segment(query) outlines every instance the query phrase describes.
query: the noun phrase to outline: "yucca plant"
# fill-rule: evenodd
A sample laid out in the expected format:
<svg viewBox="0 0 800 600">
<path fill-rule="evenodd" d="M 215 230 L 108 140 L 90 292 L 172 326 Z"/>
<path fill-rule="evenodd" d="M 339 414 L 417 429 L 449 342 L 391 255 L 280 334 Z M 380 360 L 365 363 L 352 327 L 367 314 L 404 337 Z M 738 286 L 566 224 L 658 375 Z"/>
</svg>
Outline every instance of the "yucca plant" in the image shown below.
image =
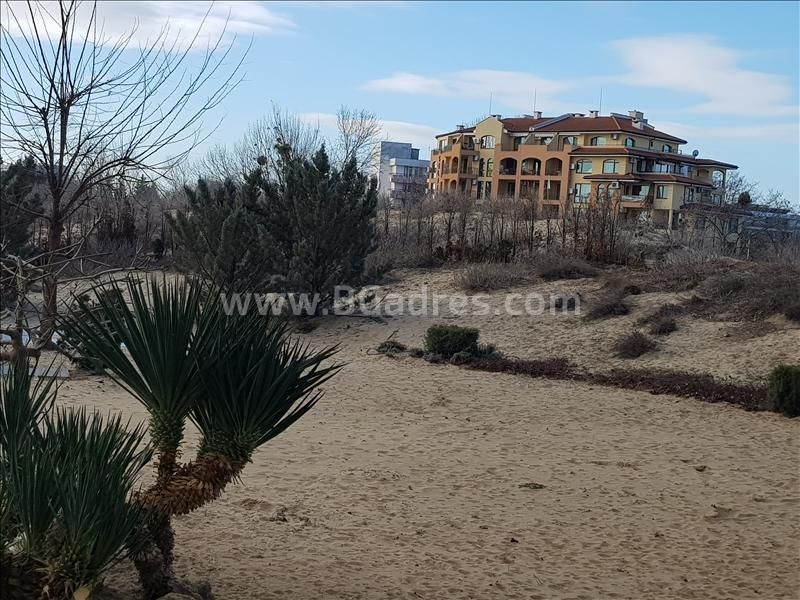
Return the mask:
<svg viewBox="0 0 800 600">
<path fill-rule="evenodd" d="M 288 428 L 314 406 L 321 396 L 319 386 L 336 373 L 340 366 L 326 363 L 337 352 L 335 348 L 316 350 L 289 340 L 287 326 L 275 317 L 254 313 L 226 315 L 220 305 L 218 290 L 194 280 L 144 282 L 129 280 L 123 290 L 130 302 L 122 305 L 109 301 L 108 286 L 98 287 L 93 311 L 87 315 L 81 303 L 62 320 L 77 346 L 102 360 L 110 375 L 142 403 L 149 413 L 151 434 L 158 455 L 159 467 L 157 482 L 138 496 L 139 503 L 147 510 L 151 545 L 135 559 L 147 596 L 153 599 L 169 591 L 173 546 L 170 517 L 190 512 L 219 496 L 228 484 L 237 479 L 257 448 Z M 195 460 L 181 465 L 177 462 L 187 417 L 199 428 L 202 438 Z"/>
<path fill-rule="evenodd" d="M 204 333 L 213 313 L 203 308 L 204 290 L 202 285 L 174 284 L 152 280 L 148 282 L 130 281 L 124 287 L 116 282 L 97 287 L 94 292 L 77 298 L 77 304 L 61 319 L 67 342 L 88 356 L 96 357 L 116 381 L 143 404 L 150 416 L 149 433 L 158 455 L 159 478 L 168 478 L 174 470 L 187 416 L 194 405 L 203 385 L 199 377 L 197 356 L 203 353 L 202 345 L 207 339 Z M 127 295 L 129 302 L 119 302 Z"/>
<path fill-rule="evenodd" d="M 3 598 L 39 598 L 46 587 L 49 597 L 71 599 L 76 590 L 93 588 L 108 570 L 137 548 L 138 533 L 143 523 L 141 507 L 132 501 L 133 490 L 142 469 L 151 459 L 151 452 L 143 443 L 144 431 L 140 426 L 130 431 L 119 417 L 102 418 L 85 410 L 67 411 L 53 409 L 56 390 L 52 379 L 40 379 L 36 384 L 27 368 L 15 368 L 0 386 L 0 486 L 2 498 L 3 540 L 1 559 L 4 572 L 9 572 Z"/>
</svg>

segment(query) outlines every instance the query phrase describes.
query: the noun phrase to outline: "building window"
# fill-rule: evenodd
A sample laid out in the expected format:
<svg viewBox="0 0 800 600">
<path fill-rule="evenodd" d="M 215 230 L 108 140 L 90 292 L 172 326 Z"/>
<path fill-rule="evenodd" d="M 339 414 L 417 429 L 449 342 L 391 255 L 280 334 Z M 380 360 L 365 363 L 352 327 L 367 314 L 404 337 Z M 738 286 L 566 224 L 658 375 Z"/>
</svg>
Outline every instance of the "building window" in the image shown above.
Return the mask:
<svg viewBox="0 0 800 600">
<path fill-rule="evenodd" d="M 591 190 L 591 184 L 587 183 L 581 183 L 575 184 L 574 191 L 574 201 L 580 203 L 587 202 L 590 196 Z"/>
<path fill-rule="evenodd" d="M 631 148 L 635 147 L 635 141 L 632 137 L 627 137 L 624 143 L 625 147 L 627 147 Z"/>
<path fill-rule="evenodd" d="M 577 141 L 576 136 L 566 136 L 563 141 L 564 146 L 565 145 L 571 145 L 575 146 L 577 145 Z"/>
<path fill-rule="evenodd" d="M 601 136 L 595 136 L 597 137 L 592 137 L 590 140 L 590 145 L 593 146 L 602 146 L 606 145 L 606 138 Z"/>
<path fill-rule="evenodd" d="M 481 158 L 479 161 L 478 175 L 482 177 L 483 175 L 484 177 L 485 167 L 485 163 L 484 159 Z"/>
<path fill-rule="evenodd" d="M 663 144 L 662 147 L 662 152 L 672 152 L 673 150 L 672 146 L 668 144 Z"/>
<path fill-rule="evenodd" d="M 576 166 L 576 173 L 588 174 L 592 174 L 592 160 L 583 160 L 577 161 Z"/>
<path fill-rule="evenodd" d="M 484 182 L 478 180 L 477 185 L 477 199 L 483 199 Z"/>
<path fill-rule="evenodd" d="M 491 181 L 487 181 L 486 183 L 485 181 L 485 198 L 488 199 L 491 197 L 492 185 Z"/>
<path fill-rule="evenodd" d="M 513 140 L 513 149 L 514 151 L 518 150 L 523 138 L 519 137 L 514 137 Z"/>
<path fill-rule="evenodd" d="M 492 177 L 493 175 L 493 163 L 494 163 L 493 159 L 487 159 L 486 164 L 486 176 L 488 177 Z"/>
<path fill-rule="evenodd" d="M 495 146 L 495 137 L 488 135 L 481 138 L 480 143 L 481 148 L 489 149 L 493 149 Z"/>
<path fill-rule="evenodd" d="M 667 186 L 665 185 L 658 185 L 656 189 L 656 197 L 659 199 L 664 199 L 668 198 Z"/>
<path fill-rule="evenodd" d="M 697 217 L 695 221 L 695 229 L 698 230 L 703 230 L 705 229 L 706 221 L 705 217 Z"/>
<path fill-rule="evenodd" d="M 618 167 L 619 169 L 619 161 L 614 159 L 610 159 L 603 162 L 603 173 L 619 173 Z"/>
</svg>

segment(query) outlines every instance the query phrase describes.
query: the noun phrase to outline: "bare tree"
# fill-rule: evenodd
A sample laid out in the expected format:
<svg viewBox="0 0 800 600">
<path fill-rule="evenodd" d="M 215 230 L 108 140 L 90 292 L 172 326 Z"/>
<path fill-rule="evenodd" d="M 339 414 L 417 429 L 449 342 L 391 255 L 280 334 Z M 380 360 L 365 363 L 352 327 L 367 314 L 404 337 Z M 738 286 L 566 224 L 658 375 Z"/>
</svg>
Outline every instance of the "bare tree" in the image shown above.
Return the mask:
<svg viewBox="0 0 800 600">
<path fill-rule="evenodd" d="M 365 171 L 369 165 L 372 151 L 380 135 L 381 127 L 376 115 L 369 111 L 362 109 L 354 109 L 343 106 L 337 111 L 337 123 L 338 137 L 333 151 L 334 161 L 342 165 L 354 158 L 360 171 Z"/>
<path fill-rule="evenodd" d="M 203 117 L 226 97 L 236 83 L 243 57 L 229 65 L 233 44 L 223 45 L 224 33 L 197 54 L 198 38 L 204 24 L 186 41 L 166 26 L 146 45 L 133 44 L 135 29 L 115 41 L 106 39 L 97 17 L 96 3 L 83 4 L 74 0 L 61 0 L 54 8 L 39 2 L 3 3 L 3 17 L 0 26 L 0 144 L 4 157 L 32 155 L 45 181 L 47 194 L 42 209 L 34 215 L 47 224 L 46 251 L 40 258 L 41 265 L 36 277 L 42 279 L 44 299 L 44 319 L 39 329 L 40 339 L 49 340 L 57 307 L 58 278 L 81 245 L 66 245 L 63 237 L 71 216 L 91 199 L 94 193 L 108 182 L 124 177 L 158 177 L 170 166 L 183 160 L 189 151 L 209 135 L 209 129 L 201 129 Z"/>
</svg>

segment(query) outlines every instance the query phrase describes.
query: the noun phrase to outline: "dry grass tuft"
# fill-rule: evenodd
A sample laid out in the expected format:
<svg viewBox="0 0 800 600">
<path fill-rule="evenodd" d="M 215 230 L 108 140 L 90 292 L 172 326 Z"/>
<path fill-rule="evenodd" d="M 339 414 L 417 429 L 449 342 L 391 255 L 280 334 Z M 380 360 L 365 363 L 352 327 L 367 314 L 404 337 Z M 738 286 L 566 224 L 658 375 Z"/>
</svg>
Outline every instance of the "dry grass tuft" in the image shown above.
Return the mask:
<svg viewBox="0 0 800 600">
<path fill-rule="evenodd" d="M 542 254 L 534 257 L 533 262 L 535 272 L 543 279 L 547 280 L 570 279 L 575 279 L 591 277 L 595 277 L 598 271 L 588 263 L 580 259 L 565 257 L 554 254 Z"/>
<path fill-rule="evenodd" d="M 475 263 L 468 265 L 454 275 L 455 283 L 460 289 L 471 291 L 488 291 L 508 288 L 523 282 L 533 274 L 529 266 L 518 263 Z"/>
<path fill-rule="evenodd" d="M 634 332 L 626 335 L 617 341 L 615 345 L 616 355 L 621 358 L 637 358 L 657 348 L 657 344 L 648 337 L 639 331 Z"/>
</svg>

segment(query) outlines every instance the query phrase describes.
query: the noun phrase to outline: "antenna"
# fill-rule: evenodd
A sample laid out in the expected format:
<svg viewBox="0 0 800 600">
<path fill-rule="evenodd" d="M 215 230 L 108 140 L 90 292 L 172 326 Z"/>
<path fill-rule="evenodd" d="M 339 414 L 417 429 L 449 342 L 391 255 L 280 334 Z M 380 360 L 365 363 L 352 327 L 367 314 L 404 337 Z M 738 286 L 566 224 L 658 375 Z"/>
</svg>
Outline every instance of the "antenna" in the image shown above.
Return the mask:
<svg viewBox="0 0 800 600">
<path fill-rule="evenodd" d="M 491 115 L 492 113 L 492 93 L 490 90 L 489 103 L 489 110 L 488 114 Z"/>
<path fill-rule="evenodd" d="M 602 87 L 600 88 L 599 105 L 598 114 L 601 115 L 602 115 L 602 103 L 603 93 L 603 89 Z"/>
<path fill-rule="evenodd" d="M 534 114 L 536 112 L 537 100 L 537 91 L 538 91 L 535 87 L 534 91 L 533 110 Z"/>
</svg>

